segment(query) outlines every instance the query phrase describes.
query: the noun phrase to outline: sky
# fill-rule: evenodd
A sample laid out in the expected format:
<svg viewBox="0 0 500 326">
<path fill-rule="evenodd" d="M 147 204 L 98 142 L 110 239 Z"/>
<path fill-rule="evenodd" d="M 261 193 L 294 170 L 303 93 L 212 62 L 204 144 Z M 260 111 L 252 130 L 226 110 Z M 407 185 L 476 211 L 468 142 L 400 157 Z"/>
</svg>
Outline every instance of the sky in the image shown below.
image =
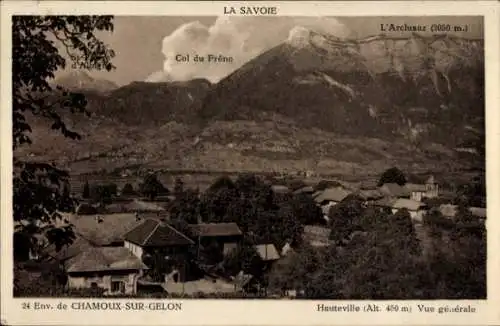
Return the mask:
<svg viewBox="0 0 500 326">
<path fill-rule="evenodd" d="M 198 77 L 207 78 L 215 82 L 259 54 L 285 41 L 296 26 L 301 26 L 321 32 L 329 33 L 339 37 L 361 38 L 382 33 L 380 29 L 380 24 L 389 24 L 426 25 L 428 30 L 432 24 L 468 25 L 468 33 L 453 33 L 468 38 L 483 38 L 483 26 L 481 17 L 455 17 L 451 16 L 431 17 L 256 17 L 218 17 L 170 16 L 166 17 L 152 16 L 116 16 L 114 22 L 114 33 L 100 33 L 99 37 L 115 51 L 116 56 L 113 60 L 116 70 L 109 72 L 91 72 L 92 77 L 108 79 L 120 86 L 135 81 L 153 81 L 184 80 Z M 203 56 L 209 54 L 220 54 L 233 57 L 233 62 L 221 64 L 195 63 L 192 56 L 197 53 Z M 175 60 L 176 54 L 191 54 L 190 63 L 180 63 Z M 410 33 L 386 32 L 390 36 L 408 36 Z M 419 34 L 428 35 L 433 33 L 425 32 Z"/>
</svg>

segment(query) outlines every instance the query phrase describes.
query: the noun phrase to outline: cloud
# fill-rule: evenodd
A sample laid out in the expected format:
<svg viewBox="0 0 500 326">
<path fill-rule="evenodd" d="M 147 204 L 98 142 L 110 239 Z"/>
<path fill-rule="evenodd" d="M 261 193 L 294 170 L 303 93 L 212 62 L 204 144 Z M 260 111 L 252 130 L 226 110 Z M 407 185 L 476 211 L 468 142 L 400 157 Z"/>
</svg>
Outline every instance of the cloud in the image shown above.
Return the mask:
<svg viewBox="0 0 500 326">
<path fill-rule="evenodd" d="M 206 26 L 198 21 L 191 22 L 181 26 L 163 39 L 162 50 L 165 58 L 162 70 L 155 72 L 148 77 L 146 81 L 153 82 L 176 80 L 181 81 L 196 78 L 205 78 L 215 82 L 226 76 L 263 52 L 285 41 L 294 27 L 299 26 L 319 32 L 331 34 L 340 37 L 350 37 L 350 32 L 344 25 L 334 18 L 318 17 L 226 17 L 219 17 L 212 26 Z M 232 58 L 232 62 L 217 63 L 207 62 L 206 56 L 210 54 L 223 56 Z M 176 55 L 190 55 L 189 62 L 180 62 L 176 59 Z M 197 62 L 193 60 L 195 55 L 205 57 L 205 62 Z"/>
</svg>

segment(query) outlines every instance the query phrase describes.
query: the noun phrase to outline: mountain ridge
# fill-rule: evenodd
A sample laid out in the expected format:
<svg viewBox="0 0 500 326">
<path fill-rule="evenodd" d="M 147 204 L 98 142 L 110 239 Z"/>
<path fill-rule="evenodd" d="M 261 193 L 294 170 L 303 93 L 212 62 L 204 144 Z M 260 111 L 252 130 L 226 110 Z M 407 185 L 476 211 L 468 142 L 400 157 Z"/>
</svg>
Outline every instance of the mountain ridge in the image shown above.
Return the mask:
<svg viewBox="0 0 500 326">
<path fill-rule="evenodd" d="M 371 164 L 377 171 L 388 165 L 429 166 L 447 161 L 463 166 L 454 148 L 484 135 L 484 73 L 482 42 L 452 36 L 453 43 L 441 42 L 445 37 L 424 37 L 427 43 L 421 44 L 419 35 L 405 38 L 368 37 L 355 42 L 326 37 L 328 42 L 317 39 L 325 36 L 318 33 L 315 46 L 296 46 L 285 42 L 259 55 L 215 84 L 201 78 L 185 82 L 133 82 L 104 94 L 88 94 L 89 110 L 94 113 L 92 126 L 88 127 L 82 122 L 77 123 L 78 128 L 87 134 L 89 141 L 80 143 L 74 150 L 62 147 L 61 158 L 76 170 L 88 169 L 87 165 L 114 168 L 130 165 L 198 169 L 256 169 L 260 166 L 272 169 L 298 170 L 313 169 L 349 171 L 352 167 L 358 170 L 370 169 Z M 56 149 L 45 149 L 36 154 L 52 153 L 56 157 Z"/>
</svg>

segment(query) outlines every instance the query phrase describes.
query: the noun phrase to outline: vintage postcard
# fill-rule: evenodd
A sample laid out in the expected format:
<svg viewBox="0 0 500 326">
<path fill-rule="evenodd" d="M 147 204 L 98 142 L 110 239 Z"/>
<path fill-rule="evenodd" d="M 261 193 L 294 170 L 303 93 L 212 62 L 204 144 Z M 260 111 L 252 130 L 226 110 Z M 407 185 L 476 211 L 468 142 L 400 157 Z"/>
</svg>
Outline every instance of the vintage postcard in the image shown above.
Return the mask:
<svg viewBox="0 0 500 326">
<path fill-rule="evenodd" d="M 403 324 L 492 325 L 500 323 L 499 242 L 499 108 L 498 4 L 494 2 L 277 2 L 144 2 L 7 1 L 1 3 L 1 251 L 1 318 L 4 325 L 262 325 Z"/>
</svg>

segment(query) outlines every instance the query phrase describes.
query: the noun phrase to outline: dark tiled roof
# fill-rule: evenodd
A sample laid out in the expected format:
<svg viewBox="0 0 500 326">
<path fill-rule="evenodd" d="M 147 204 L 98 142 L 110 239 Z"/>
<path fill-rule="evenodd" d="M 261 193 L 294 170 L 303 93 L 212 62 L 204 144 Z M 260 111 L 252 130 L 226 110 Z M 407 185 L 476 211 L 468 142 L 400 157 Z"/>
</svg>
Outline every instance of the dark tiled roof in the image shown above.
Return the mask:
<svg viewBox="0 0 500 326">
<path fill-rule="evenodd" d="M 195 236 L 209 237 L 226 236 L 232 236 L 239 235 L 243 234 L 236 223 L 203 223 L 201 224 L 195 224 L 189 225 L 189 227 Z"/>
<path fill-rule="evenodd" d="M 70 260 L 66 264 L 67 272 L 90 272 L 105 271 L 128 270 L 135 270 L 148 269 L 141 261 L 141 260 L 131 253 L 127 248 L 121 247 L 97 247 L 95 248 L 90 248 Z"/>
<path fill-rule="evenodd" d="M 124 235 L 124 239 L 131 242 L 139 245 L 143 247 L 157 247 L 173 245 L 187 245 L 194 244 L 194 242 L 186 236 L 169 225 L 153 219 L 147 219 Z"/>
</svg>

